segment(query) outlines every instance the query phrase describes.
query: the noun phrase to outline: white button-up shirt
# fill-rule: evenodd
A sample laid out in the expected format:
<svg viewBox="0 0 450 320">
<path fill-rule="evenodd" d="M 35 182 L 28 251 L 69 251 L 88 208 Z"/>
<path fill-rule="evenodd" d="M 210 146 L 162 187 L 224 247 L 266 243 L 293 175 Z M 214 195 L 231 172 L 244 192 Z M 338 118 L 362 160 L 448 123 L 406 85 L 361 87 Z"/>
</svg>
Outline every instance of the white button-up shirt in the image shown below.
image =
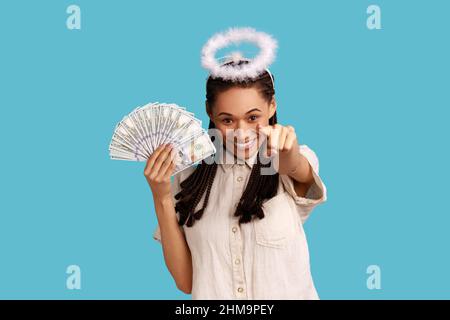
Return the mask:
<svg viewBox="0 0 450 320">
<path fill-rule="evenodd" d="M 234 212 L 248 181 L 252 166 L 256 159 L 256 154 L 241 164 L 237 163 L 219 164 L 211 190 L 208 204 L 201 219 L 196 221 L 193 227 L 181 226 L 191 253 L 193 270 L 192 299 L 319 299 L 311 277 L 308 247 L 303 225 L 316 205 L 326 201 L 327 195 L 326 188 L 319 175 L 319 162 L 315 152 L 306 145 L 300 145 L 300 152 L 309 162 L 313 170 L 314 183 L 307 192 L 305 197 L 298 196 L 295 191 L 293 179 L 286 175 L 279 175 L 280 181 L 277 195 L 263 203 L 264 219 L 255 218 L 252 222 L 239 225 L 238 218 L 233 216 Z M 195 167 L 190 167 L 174 176 L 172 187 L 173 196 L 180 191 L 180 183 L 194 171 Z M 153 234 L 155 240 L 161 241 L 159 224 Z M 203 205 L 204 195 L 196 209 L 197 210 Z"/>
</svg>

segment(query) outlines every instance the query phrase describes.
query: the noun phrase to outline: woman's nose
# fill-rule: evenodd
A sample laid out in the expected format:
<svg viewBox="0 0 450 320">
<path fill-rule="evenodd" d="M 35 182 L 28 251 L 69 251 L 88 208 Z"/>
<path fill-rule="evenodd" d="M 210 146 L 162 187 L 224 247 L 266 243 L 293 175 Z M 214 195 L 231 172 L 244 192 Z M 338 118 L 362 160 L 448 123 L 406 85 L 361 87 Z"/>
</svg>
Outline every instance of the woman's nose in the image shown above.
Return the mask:
<svg viewBox="0 0 450 320">
<path fill-rule="evenodd" d="M 244 140 L 246 136 L 246 129 L 240 127 L 236 129 L 234 135 L 238 140 Z"/>
<path fill-rule="evenodd" d="M 235 130 L 235 134 L 234 134 L 237 139 L 243 140 L 253 135 L 256 129 L 257 128 L 247 124 L 242 124 L 244 125 L 238 125 L 236 129 Z"/>
</svg>

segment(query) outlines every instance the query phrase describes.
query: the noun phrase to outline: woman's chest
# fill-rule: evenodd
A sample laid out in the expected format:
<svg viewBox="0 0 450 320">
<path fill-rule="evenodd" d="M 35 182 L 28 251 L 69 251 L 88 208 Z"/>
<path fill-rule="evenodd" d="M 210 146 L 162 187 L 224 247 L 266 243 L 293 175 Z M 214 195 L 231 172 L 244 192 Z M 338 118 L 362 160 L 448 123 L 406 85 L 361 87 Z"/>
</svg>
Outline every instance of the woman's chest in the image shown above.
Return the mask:
<svg viewBox="0 0 450 320">
<path fill-rule="evenodd" d="M 299 232 L 299 223 L 295 213 L 295 205 L 291 197 L 280 187 L 277 195 L 263 203 L 262 208 L 264 215 L 263 219 L 255 218 L 247 223 L 238 224 L 239 218 L 235 216 L 236 207 L 242 196 L 248 176 L 245 172 L 238 171 L 226 176 L 220 176 L 211 192 L 207 207 L 201 219 L 196 221 L 192 227 L 184 227 L 186 238 L 192 253 L 202 255 L 206 251 L 214 250 L 215 252 L 228 254 L 233 247 L 250 248 L 257 246 L 261 249 L 284 249 L 288 247 L 289 243 Z"/>
</svg>

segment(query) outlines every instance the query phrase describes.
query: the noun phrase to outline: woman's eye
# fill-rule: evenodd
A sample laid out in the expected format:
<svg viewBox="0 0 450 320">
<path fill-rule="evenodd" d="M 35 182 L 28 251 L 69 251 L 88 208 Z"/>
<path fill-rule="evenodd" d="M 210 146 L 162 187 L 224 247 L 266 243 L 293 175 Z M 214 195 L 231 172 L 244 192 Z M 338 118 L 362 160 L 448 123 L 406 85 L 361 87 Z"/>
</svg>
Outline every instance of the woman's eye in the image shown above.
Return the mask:
<svg viewBox="0 0 450 320">
<path fill-rule="evenodd" d="M 229 124 L 233 121 L 230 119 L 229 119 L 226 118 L 221 121 L 225 124 Z"/>
<path fill-rule="evenodd" d="M 253 115 L 249 117 L 250 121 L 254 121 L 258 119 L 258 116 L 254 115 Z"/>
</svg>

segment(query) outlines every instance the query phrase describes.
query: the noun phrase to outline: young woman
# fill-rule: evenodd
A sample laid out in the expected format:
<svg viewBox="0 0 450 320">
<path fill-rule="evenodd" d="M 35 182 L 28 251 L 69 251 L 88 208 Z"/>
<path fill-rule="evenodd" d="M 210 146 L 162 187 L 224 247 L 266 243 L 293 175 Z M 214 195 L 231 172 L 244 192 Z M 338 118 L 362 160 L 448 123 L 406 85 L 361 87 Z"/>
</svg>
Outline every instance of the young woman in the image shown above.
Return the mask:
<svg viewBox="0 0 450 320">
<path fill-rule="evenodd" d="M 278 124 L 276 114 L 277 109 L 272 75 L 267 70 L 255 78 L 246 82 L 209 77 L 206 86 L 206 111 L 210 119 L 209 129 L 215 128 L 222 133 L 224 152 L 218 152 L 222 160 L 231 158 L 235 161 L 216 161 L 209 164 L 204 161 L 175 175 L 173 183 L 169 179 L 174 168 L 171 146 L 163 146 L 157 149 L 148 160 L 144 173 L 152 191 L 158 223 L 153 238 L 161 242 L 166 264 L 179 289 L 186 293 L 192 293 L 192 299 L 319 299 L 311 277 L 307 242 L 302 225 L 315 207 L 326 200 L 326 188 L 319 176 L 319 163 L 315 153 L 306 145 L 299 145 L 294 128 Z M 268 156 L 279 159 L 276 174 L 261 174 L 268 165 L 260 155 L 265 138 L 269 147 Z"/>
</svg>

